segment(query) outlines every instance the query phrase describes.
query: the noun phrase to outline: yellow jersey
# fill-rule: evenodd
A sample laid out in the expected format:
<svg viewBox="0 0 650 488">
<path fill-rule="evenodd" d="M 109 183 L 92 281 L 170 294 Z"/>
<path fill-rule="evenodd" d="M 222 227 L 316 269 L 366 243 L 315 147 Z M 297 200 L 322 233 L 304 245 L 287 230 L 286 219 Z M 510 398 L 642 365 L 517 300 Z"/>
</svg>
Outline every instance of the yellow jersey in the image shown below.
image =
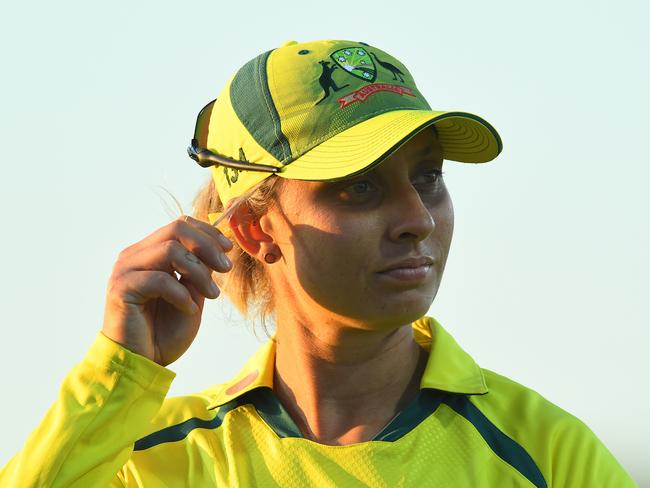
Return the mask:
<svg viewBox="0 0 650 488">
<path fill-rule="evenodd" d="M 371 440 L 342 446 L 324 445 L 305 438 L 274 393 L 275 335 L 260 347 L 233 379 L 195 394 L 165 399 L 176 373 L 130 351 L 99 333 L 83 360 L 65 378 L 56 401 L 17 455 L 0 471 L 0 486 L 5 487 L 302 487 L 555 487 L 624 488 L 637 486 L 611 453 L 584 423 L 529 388 L 478 365 L 434 318 L 424 317 L 412 323 L 415 341 L 430 353 L 417 397 Z"/>
</svg>

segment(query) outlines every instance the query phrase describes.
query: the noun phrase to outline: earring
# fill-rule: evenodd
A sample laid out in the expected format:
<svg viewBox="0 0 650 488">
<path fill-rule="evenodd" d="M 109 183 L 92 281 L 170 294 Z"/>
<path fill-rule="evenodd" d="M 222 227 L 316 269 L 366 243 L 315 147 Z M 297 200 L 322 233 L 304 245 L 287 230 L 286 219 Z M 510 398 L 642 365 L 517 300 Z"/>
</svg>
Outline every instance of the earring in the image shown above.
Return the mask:
<svg viewBox="0 0 650 488">
<path fill-rule="evenodd" d="M 275 254 L 268 252 L 270 253 L 266 253 L 264 257 L 265 262 L 270 264 L 275 262 L 277 260 L 277 256 Z"/>
</svg>

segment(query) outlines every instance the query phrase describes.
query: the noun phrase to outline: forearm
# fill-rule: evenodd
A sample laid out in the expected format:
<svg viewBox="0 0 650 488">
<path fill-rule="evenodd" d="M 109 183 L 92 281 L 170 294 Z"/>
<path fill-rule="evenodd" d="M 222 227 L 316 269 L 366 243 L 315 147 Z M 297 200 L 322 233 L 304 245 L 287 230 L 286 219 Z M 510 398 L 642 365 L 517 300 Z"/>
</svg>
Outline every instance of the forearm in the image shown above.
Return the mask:
<svg viewBox="0 0 650 488">
<path fill-rule="evenodd" d="M 84 358 L 66 377 L 61 387 L 57 401 L 52 405 L 39 425 L 30 435 L 22 449 L 0 472 L 0 486 L 105 486 L 130 457 L 135 440 L 139 438 L 159 409 L 175 375 L 173 372 L 120 346 L 100 333 Z"/>
</svg>

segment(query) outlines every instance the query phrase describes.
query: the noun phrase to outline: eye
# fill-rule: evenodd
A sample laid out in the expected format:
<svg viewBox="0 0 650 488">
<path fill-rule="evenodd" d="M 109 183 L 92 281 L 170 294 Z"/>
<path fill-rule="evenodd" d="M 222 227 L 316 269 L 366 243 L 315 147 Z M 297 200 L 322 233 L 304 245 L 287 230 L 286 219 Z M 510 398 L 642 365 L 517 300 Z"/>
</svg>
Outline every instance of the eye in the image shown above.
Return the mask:
<svg viewBox="0 0 650 488">
<path fill-rule="evenodd" d="M 368 197 L 376 192 L 376 187 L 369 180 L 358 180 L 340 189 L 338 193 L 341 200 L 344 201 L 360 200 Z"/>
<path fill-rule="evenodd" d="M 443 172 L 439 169 L 432 169 L 422 173 L 418 177 L 414 182 L 414 186 L 434 187 L 442 182 L 442 178 Z"/>
<path fill-rule="evenodd" d="M 349 186 L 348 188 L 352 190 L 354 194 L 360 194 L 365 193 L 371 190 L 371 186 L 370 182 L 366 181 L 357 181 Z"/>
</svg>

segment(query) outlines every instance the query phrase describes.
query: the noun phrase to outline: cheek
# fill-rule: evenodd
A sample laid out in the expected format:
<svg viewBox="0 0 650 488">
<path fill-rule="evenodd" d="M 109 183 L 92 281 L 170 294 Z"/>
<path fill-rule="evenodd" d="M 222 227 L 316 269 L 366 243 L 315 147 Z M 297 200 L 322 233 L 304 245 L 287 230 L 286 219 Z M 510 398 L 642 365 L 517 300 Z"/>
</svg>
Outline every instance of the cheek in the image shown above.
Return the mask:
<svg viewBox="0 0 650 488">
<path fill-rule="evenodd" d="M 434 234 L 439 242 L 443 252 L 445 259 L 448 254 L 453 234 L 454 226 L 454 212 L 452 202 L 450 198 L 446 198 L 446 200 L 430 210 L 435 223 L 435 229 Z"/>
<path fill-rule="evenodd" d="M 449 233 L 453 232 L 454 222 L 454 214 L 452 202 L 450 198 L 447 198 L 444 203 L 437 208 L 434 212 L 434 221 L 439 224 Z"/>
<path fill-rule="evenodd" d="M 326 278 L 331 275 L 335 278 L 357 272 L 358 268 L 366 262 L 362 257 L 370 255 L 372 242 L 368 237 L 371 233 L 368 223 L 361 219 L 344 221 L 338 221 L 330 215 L 319 217 L 317 225 L 310 226 L 306 225 L 294 229 L 297 238 L 295 243 L 300 245 L 300 249 L 295 248 L 297 259 L 303 256 L 302 265 L 308 265 L 314 274 Z"/>
<path fill-rule="evenodd" d="M 357 220 L 338 221 L 330 216 L 321 216 L 317 226 L 305 224 L 294 227 L 294 259 L 296 284 L 318 302 L 329 307 L 339 307 L 351 300 L 355 300 L 354 291 L 365 288 L 365 283 L 374 251 L 371 246 L 377 246 L 377 239 L 371 240 L 368 223 Z"/>
</svg>

